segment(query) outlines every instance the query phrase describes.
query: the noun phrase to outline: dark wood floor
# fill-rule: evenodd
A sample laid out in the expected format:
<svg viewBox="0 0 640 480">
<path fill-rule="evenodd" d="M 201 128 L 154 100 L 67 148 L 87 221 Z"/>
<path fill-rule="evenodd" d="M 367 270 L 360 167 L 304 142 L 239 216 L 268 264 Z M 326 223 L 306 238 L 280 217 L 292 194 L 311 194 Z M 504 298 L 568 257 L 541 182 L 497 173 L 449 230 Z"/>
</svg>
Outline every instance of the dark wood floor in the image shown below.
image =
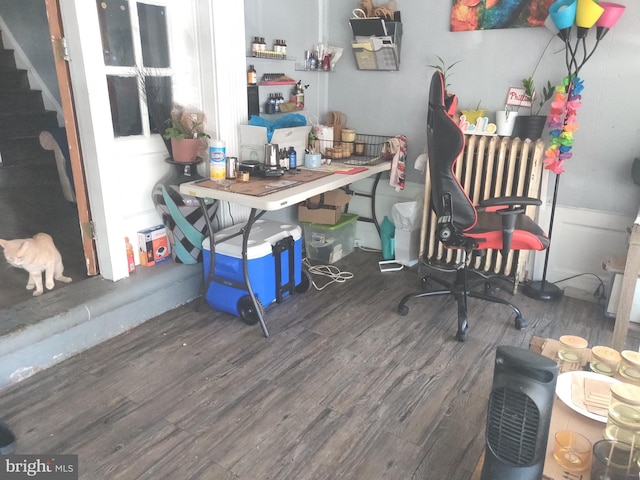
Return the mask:
<svg viewBox="0 0 640 480">
<path fill-rule="evenodd" d="M 50 234 L 62 256 L 66 274 L 76 282 L 87 278 L 84 255 L 76 205 L 65 200 L 59 182 L 55 163 L 43 163 L 35 165 L 28 165 L 24 167 L 0 167 L 0 238 L 6 239 L 27 238 L 39 232 L 44 232 Z M 25 289 L 29 274 L 24 270 L 13 267 L 7 263 L 0 248 L 0 308 L 8 307 L 32 298 L 32 290 Z M 69 284 L 56 282 L 55 288 L 63 288 Z"/>
<path fill-rule="evenodd" d="M 513 297 L 530 323 L 528 331 L 516 331 L 509 308 L 470 300 L 470 328 L 467 343 L 454 341 L 456 308 L 452 300 L 444 297 L 418 301 L 404 318 L 395 312 L 400 296 L 420 286 L 416 271 L 379 273 L 378 254 L 356 251 L 337 265 L 356 274 L 353 280 L 289 298 L 284 304 L 267 308 L 267 321 L 272 337 L 264 339 L 258 326 L 249 327 L 236 317 L 204 307 L 197 314 L 192 303 L 153 319 L 139 327 L 0 392 L 0 416 L 16 431 L 19 453 L 71 453 L 79 455 L 80 478 L 89 480 L 110 479 L 316 479 L 468 479 L 483 449 L 486 408 L 492 379 L 495 346 L 504 344 L 528 347 L 532 335 L 555 338 L 564 333 L 582 334 L 592 345 L 610 342 L 613 324 L 596 304 L 567 298 L 552 304 L 538 302 L 519 295 Z M 640 335 L 635 327 L 628 338 L 629 346 L 637 349 Z"/>
</svg>

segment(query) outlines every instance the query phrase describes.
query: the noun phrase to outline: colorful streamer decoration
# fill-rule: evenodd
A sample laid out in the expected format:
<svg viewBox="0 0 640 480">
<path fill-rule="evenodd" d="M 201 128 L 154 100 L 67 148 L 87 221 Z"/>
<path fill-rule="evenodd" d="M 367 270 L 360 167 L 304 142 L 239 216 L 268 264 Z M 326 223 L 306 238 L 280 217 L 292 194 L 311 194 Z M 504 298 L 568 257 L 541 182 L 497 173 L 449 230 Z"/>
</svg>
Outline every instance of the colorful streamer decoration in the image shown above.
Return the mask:
<svg viewBox="0 0 640 480">
<path fill-rule="evenodd" d="M 544 167 L 558 175 L 564 173 L 563 162 L 572 157 L 573 133 L 578 130 L 577 111 L 581 104 L 581 93 L 584 88 L 583 82 L 578 76 L 568 77 L 563 78 L 563 83 L 555 87 L 555 95 L 551 105 L 548 120 L 549 133 L 551 137 L 550 144 L 545 152 Z"/>
</svg>

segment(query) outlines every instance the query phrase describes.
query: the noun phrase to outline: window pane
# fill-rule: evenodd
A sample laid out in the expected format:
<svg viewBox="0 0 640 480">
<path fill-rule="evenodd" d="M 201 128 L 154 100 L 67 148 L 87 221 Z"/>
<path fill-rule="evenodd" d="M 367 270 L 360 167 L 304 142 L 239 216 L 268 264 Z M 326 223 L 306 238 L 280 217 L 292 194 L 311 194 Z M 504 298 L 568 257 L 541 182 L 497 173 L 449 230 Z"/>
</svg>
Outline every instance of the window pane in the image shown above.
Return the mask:
<svg viewBox="0 0 640 480">
<path fill-rule="evenodd" d="M 145 80 L 146 98 L 147 106 L 149 114 L 151 133 L 163 133 L 167 126 L 166 121 L 170 118 L 172 102 L 171 77 L 155 77 L 147 76 Z"/>
<path fill-rule="evenodd" d="M 121 77 L 108 75 L 107 80 L 114 133 L 115 137 L 138 135 L 142 135 L 142 128 L 137 83 L 137 77 Z"/>
<path fill-rule="evenodd" d="M 168 68 L 169 66 L 167 27 L 165 11 L 165 7 L 137 3 L 143 59 L 143 64 L 145 67 Z"/>
<path fill-rule="evenodd" d="M 98 12 L 102 40 L 104 60 L 106 66 L 132 66 L 135 64 L 132 38 L 131 23 L 127 0 L 109 0 L 105 1 L 97 0 Z"/>
</svg>

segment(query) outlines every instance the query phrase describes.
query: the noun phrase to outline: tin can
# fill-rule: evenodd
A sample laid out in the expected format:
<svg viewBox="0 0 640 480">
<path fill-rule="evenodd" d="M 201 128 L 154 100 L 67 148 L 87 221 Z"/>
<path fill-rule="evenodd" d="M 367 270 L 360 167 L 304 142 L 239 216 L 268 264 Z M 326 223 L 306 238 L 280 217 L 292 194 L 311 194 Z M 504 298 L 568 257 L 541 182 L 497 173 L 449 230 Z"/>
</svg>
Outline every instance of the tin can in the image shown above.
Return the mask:
<svg viewBox="0 0 640 480">
<path fill-rule="evenodd" d="M 236 179 L 237 173 L 238 162 L 237 161 L 237 157 L 231 157 L 231 156 L 226 158 L 225 170 L 226 174 L 226 179 Z"/>
</svg>

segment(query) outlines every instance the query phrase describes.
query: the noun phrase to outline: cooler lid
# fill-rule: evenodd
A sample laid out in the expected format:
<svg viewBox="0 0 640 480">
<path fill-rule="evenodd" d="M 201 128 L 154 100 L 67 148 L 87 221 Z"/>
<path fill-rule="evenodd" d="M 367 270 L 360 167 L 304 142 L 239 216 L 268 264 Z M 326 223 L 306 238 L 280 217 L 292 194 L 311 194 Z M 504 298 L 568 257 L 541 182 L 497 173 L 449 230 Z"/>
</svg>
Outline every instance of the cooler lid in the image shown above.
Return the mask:
<svg viewBox="0 0 640 480">
<path fill-rule="evenodd" d="M 259 219 L 252 226 L 248 242 L 247 255 L 248 260 L 260 258 L 272 253 L 272 245 L 278 241 L 291 235 L 296 242 L 301 238 L 301 230 L 300 226 L 293 224 L 286 224 L 268 220 Z M 216 245 L 216 253 L 236 258 L 242 258 L 241 254 L 242 246 L 242 235 L 238 235 Z M 241 229 L 244 225 L 233 225 L 215 233 L 214 238 L 217 241 L 226 236 L 234 234 Z M 207 237 L 203 242 L 203 249 L 210 249 L 209 240 Z"/>
</svg>

